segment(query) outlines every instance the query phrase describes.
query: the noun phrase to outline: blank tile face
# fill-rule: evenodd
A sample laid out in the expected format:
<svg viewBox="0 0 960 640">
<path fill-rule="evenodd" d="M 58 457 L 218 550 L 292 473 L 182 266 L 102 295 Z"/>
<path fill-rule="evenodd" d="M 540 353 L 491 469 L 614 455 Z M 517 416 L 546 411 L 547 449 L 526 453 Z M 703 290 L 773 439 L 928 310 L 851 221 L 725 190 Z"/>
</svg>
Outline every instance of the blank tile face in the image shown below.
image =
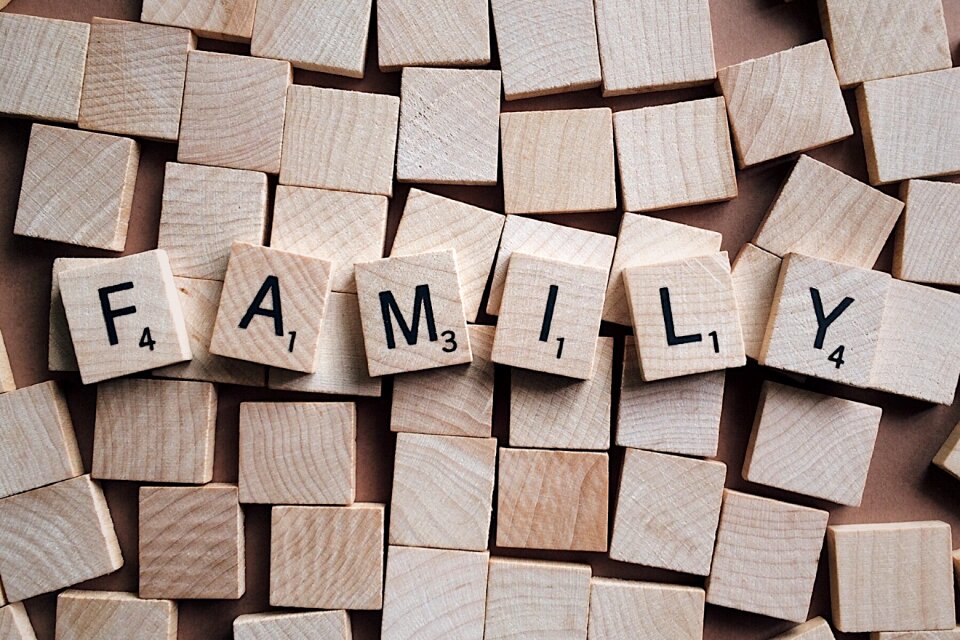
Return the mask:
<svg viewBox="0 0 960 640">
<path fill-rule="evenodd" d="M 893 274 L 895 278 L 919 282 L 952 285 L 960 285 L 960 256 L 954 249 L 960 242 L 960 227 L 954 223 L 953 215 L 960 206 L 960 185 L 930 181 L 912 180 L 904 185 L 900 193 L 906 203 L 902 224 L 898 229 L 895 247 Z"/>
<path fill-rule="evenodd" d="M 589 636 L 592 640 L 614 640 L 625 635 L 641 638 L 661 638 L 665 640 L 701 640 L 703 635 L 704 600 L 705 596 L 703 589 L 666 584 L 628 581 L 594 577 L 591 581 Z"/>
<path fill-rule="evenodd" d="M 829 624 L 821 617 L 816 617 L 783 633 L 770 640 L 835 640 L 834 636 Z"/>
<path fill-rule="evenodd" d="M 144 0 L 140 21 L 189 28 L 202 37 L 227 40 L 244 41 L 250 40 L 254 24 L 256 0 Z"/>
<path fill-rule="evenodd" d="M 28 615 L 24 606 L 22 603 L 13 603 L 6 606 L 0 607 L 0 635 L 10 640 L 35 640 L 36 636 Z"/>
<path fill-rule="evenodd" d="M 59 274 L 67 269 L 108 262 L 110 258 L 67 258 L 62 257 L 54 259 L 52 271 L 51 298 L 49 321 L 48 358 L 48 367 L 50 371 L 79 371 L 76 356 L 71 339 L 59 283 Z"/>
<path fill-rule="evenodd" d="M 382 71 L 393 71 L 403 67 L 446 66 L 481 66 L 490 62 L 489 13 L 487 0 L 444 0 L 431 4 L 424 4 L 415 0 L 383 0 L 377 3 L 377 28 L 379 65 Z"/>
<path fill-rule="evenodd" d="M 233 631 L 235 640 L 276 640 L 280 638 L 309 638 L 313 640 L 348 640 L 352 639 L 350 619 L 346 611 L 316 611 L 297 613 L 283 613 L 247 614 L 239 616 L 234 620 Z"/>
<path fill-rule="evenodd" d="M 768 323 L 770 310 L 774 300 L 782 262 L 781 258 L 752 244 L 746 243 L 732 264 L 731 273 L 744 342 L 744 349 L 746 356 L 756 360 L 759 356 Z"/>
<path fill-rule="evenodd" d="M 960 480 L 960 425 L 959 423 L 939 450 L 934 459 L 933 463 Z M 955 554 L 955 561 L 957 564 L 958 572 L 960 572 L 960 556 Z"/>
<path fill-rule="evenodd" d="M 56 635 L 61 640 L 86 640 L 91 637 L 107 640 L 120 640 L 135 637 L 145 640 L 176 640 L 178 627 L 178 608 L 175 602 L 168 600 L 140 600 L 135 593 L 104 591 L 68 590 L 57 596 L 56 621 Z"/>
</svg>

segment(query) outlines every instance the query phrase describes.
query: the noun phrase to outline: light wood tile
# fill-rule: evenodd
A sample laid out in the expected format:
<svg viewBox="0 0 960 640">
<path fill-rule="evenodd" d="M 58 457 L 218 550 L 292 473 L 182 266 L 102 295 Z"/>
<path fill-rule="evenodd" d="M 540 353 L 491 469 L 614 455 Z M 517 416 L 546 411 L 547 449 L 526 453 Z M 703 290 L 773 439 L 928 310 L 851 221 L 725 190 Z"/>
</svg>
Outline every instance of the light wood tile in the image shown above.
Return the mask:
<svg viewBox="0 0 960 640">
<path fill-rule="evenodd" d="M 960 244 L 960 225 L 955 224 L 955 212 L 960 209 L 960 185 L 949 183 L 915 180 L 910 180 L 901 187 L 901 196 L 907 205 L 896 238 L 893 269 L 892 273 L 896 278 L 918 282 L 960 286 L 960 253 L 955 250 Z"/>
<path fill-rule="evenodd" d="M 744 342 L 744 351 L 746 356 L 755 360 L 758 359 L 768 324 L 770 311 L 774 301 L 782 260 L 777 256 L 748 242 L 742 247 L 731 268 L 731 275 Z"/>
<path fill-rule="evenodd" d="M 960 422 L 953 431 L 941 447 L 934 458 L 933 462 L 938 466 L 952 475 L 956 478 L 960 480 Z M 960 555 L 958 558 L 958 572 L 960 572 Z"/>
<path fill-rule="evenodd" d="M 490 34 L 488 0 L 447 0 L 426 4 L 413 0 L 380 0 L 377 4 L 377 28 L 379 68 L 383 71 L 395 71 L 403 67 L 444 66 L 481 66 L 490 62 Z"/>
<path fill-rule="evenodd" d="M 71 590 L 60 593 L 57 597 L 56 620 L 56 636 L 58 640 L 125 640 L 135 637 L 139 640 L 176 640 L 178 629 L 178 605 L 170 600 L 141 600 L 133 593 L 106 591 Z"/>
<path fill-rule="evenodd" d="M 703 635 L 705 594 L 702 588 L 594 577 L 591 581 L 589 636 L 590 640 L 615 640 L 624 636 L 643 638 L 657 638 L 663 640 L 702 640 Z"/>
<path fill-rule="evenodd" d="M 59 275 L 62 271 L 77 267 L 104 263 L 109 261 L 109 258 L 72 258 L 61 257 L 54 259 L 52 271 L 51 299 L 49 319 L 48 360 L 48 367 L 50 371 L 75 371 L 79 370 L 72 342 L 59 284 Z"/>
<path fill-rule="evenodd" d="M 31 622 L 24 606 L 22 603 L 13 603 L 6 606 L 0 607 L 0 636 L 8 640 L 36 640 L 36 636 Z"/>
<path fill-rule="evenodd" d="M 315 611 L 296 613 L 283 613 L 245 614 L 237 617 L 233 624 L 234 640 L 351 640 L 352 636 L 350 619 L 346 611 L 338 611 Z"/>
<path fill-rule="evenodd" d="M 257 0 L 143 0 L 140 21 L 189 28 L 201 37 L 235 41 L 249 41 L 253 30 Z"/>
</svg>

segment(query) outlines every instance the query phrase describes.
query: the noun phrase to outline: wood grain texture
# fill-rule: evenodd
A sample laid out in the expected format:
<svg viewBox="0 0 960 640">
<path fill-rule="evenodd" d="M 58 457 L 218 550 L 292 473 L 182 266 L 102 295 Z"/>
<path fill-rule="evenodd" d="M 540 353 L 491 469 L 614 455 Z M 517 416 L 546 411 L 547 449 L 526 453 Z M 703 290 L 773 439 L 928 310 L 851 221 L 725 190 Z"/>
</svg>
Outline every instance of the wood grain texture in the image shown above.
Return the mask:
<svg viewBox="0 0 960 640">
<path fill-rule="evenodd" d="M 830 572 L 833 621 L 838 629 L 845 632 L 876 631 L 905 631 L 953 629 L 956 623 L 955 615 L 950 526 L 944 522 L 929 521 L 882 524 L 834 525 L 828 528 L 827 537 L 830 555 Z"/>
<path fill-rule="evenodd" d="M 139 491 L 139 597 L 146 598 L 237 600 L 245 593 L 245 553 L 244 516 L 238 501 L 238 488 L 234 485 L 211 484 L 201 487 L 141 487 Z"/>
<path fill-rule="evenodd" d="M 346 611 L 339 611 L 315 611 L 295 613 L 279 613 L 245 614 L 237 617 L 233 624 L 234 640 L 352 640 L 350 619 Z"/>
<path fill-rule="evenodd" d="M 56 371 L 75 371 L 79 370 L 72 342 L 59 284 L 59 274 L 63 271 L 71 268 L 108 262 L 110 258 L 69 258 L 61 257 L 54 259 L 52 270 L 51 301 L 49 317 L 48 368 L 51 372 Z"/>
<path fill-rule="evenodd" d="M 591 581 L 590 610 L 588 632 L 589 640 L 615 640 L 624 636 L 640 638 L 656 638 L 662 640 L 702 640 L 705 594 L 701 588 L 594 577 Z"/>
<path fill-rule="evenodd" d="M 706 599 L 707 603 L 765 615 L 798 623 L 806 622 L 829 512 L 800 506 L 725 489 L 723 504 L 711 572 L 706 585 Z"/>
<path fill-rule="evenodd" d="M 770 310 L 773 304 L 782 261 L 780 257 L 747 242 L 742 248 L 733 263 L 731 273 L 744 342 L 744 351 L 746 356 L 755 360 L 759 357 L 769 318 Z"/>
<path fill-rule="evenodd" d="M 295 85 L 287 91 L 287 112 L 283 135 L 283 156 L 280 171 L 280 183 L 285 184 L 391 196 L 392 192 L 400 98 L 396 96 Z"/>
<path fill-rule="evenodd" d="M 870 635 L 871 640 L 957 640 L 960 636 L 960 627 L 948 630 L 930 631 L 894 632 L 875 632 Z"/>
<path fill-rule="evenodd" d="M 253 29 L 257 0 L 143 0 L 140 19 L 144 22 L 171 25 L 190 29 L 201 37 L 237 41 L 250 41 Z"/>
<path fill-rule="evenodd" d="M 960 480 L 960 422 L 950 435 L 938 451 L 932 462 L 956 478 Z M 960 556 L 957 556 L 957 563 L 958 573 L 960 573 Z"/>
<path fill-rule="evenodd" d="M 31 622 L 24 606 L 22 603 L 13 603 L 6 606 L 0 607 L 0 636 L 8 640 L 36 640 L 36 636 Z"/>
<path fill-rule="evenodd" d="M 836 640 L 828 622 L 823 617 L 816 617 L 783 633 L 778 635 L 770 640 Z"/>
<path fill-rule="evenodd" d="M 0 334 L 0 393 L 5 393 L 16 389 L 16 385 L 10 361 L 8 352 L 5 345 L 2 334 Z"/>
<path fill-rule="evenodd" d="M 403 67 L 446 66 L 460 67 L 485 65 L 490 62 L 490 34 L 487 0 L 443 0 L 429 5 L 413 0 L 381 0 L 377 5 L 378 60 L 381 71 L 395 71 Z"/>
<path fill-rule="evenodd" d="M 178 605 L 170 600 L 142 600 L 132 593 L 109 591 L 91 591 L 70 589 L 57 595 L 56 628 L 56 640 L 125 640 L 135 637 L 141 640 L 176 640 L 178 628 Z"/>
<path fill-rule="evenodd" d="M 826 41 L 821 40 L 718 70 L 719 86 L 726 101 L 738 162 L 742 168 L 796 152 L 816 148 L 850 136 L 853 132 Z"/>
<path fill-rule="evenodd" d="M 384 538 L 384 506 L 379 504 L 358 504 L 347 507 L 273 507 L 272 512 L 270 562 L 270 605 L 289 607 L 365 610 L 382 608 Z"/>
<path fill-rule="evenodd" d="M 122 251 L 125 245 L 140 154 L 139 144 L 131 139 L 109 135 L 36 124 L 32 127 L 17 212 L 14 234 L 113 251 Z"/>
<path fill-rule="evenodd" d="M 960 254 L 953 249 L 960 244 L 960 226 L 956 225 L 954 219 L 955 212 L 960 208 L 960 185 L 948 183 L 917 180 L 909 180 L 901 187 L 901 196 L 906 204 L 902 221 L 898 228 L 894 250 L 893 276 L 899 279 L 955 286 L 960 285 Z"/>
</svg>

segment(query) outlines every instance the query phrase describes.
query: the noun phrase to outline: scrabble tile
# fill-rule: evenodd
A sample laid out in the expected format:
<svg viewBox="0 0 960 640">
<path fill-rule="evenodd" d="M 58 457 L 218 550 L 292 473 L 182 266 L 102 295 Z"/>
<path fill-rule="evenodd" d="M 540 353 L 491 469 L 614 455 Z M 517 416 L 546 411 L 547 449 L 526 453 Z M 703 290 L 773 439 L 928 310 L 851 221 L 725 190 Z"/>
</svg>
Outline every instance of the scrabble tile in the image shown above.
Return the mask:
<svg viewBox="0 0 960 640">
<path fill-rule="evenodd" d="M 951 555 L 951 527 L 944 522 L 929 521 L 882 524 L 834 525 L 828 528 L 827 537 L 829 549 L 833 622 L 839 630 L 845 632 L 878 631 L 908 631 L 953 629 L 955 625 L 954 594 Z"/>
<path fill-rule="evenodd" d="M 413 188 L 409 192 L 401 219 L 392 245 L 391 256 L 409 255 L 434 250 L 452 249 L 456 251 L 458 270 L 465 311 L 468 321 L 475 321 L 480 309 L 480 305 L 507 216 Z"/>
<path fill-rule="evenodd" d="M 518 368 L 511 370 L 509 440 L 512 447 L 588 450 L 605 450 L 610 448 L 610 432 L 612 389 L 613 338 L 600 337 L 596 347 L 594 376 L 588 381 L 575 381 L 552 375 Z"/>
<path fill-rule="evenodd" d="M 152 250 L 92 265 L 63 270 L 59 275 L 60 290 L 83 383 L 88 384 L 188 360 L 192 357 L 181 305 L 166 253 L 162 250 Z"/>
<path fill-rule="evenodd" d="M 744 342 L 744 351 L 746 356 L 755 360 L 759 357 L 769 318 L 770 309 L 773 304 L 782 261 L 778 256 L 747 242 L 742 248 L 730 268 Z"/>
<path fill-rule="evenodd" d="M 235 640 L 282 640 L 286 638 L 309 638 L 315 640 L 348 640 L 352 639 L 350 619 L 346 611 L 314 611 L 295 613 L 273 613 L 247 614 L 239 616 L 234 620 L 233 631 Z"/>
<path fill-rule="evenodd" d="M 5 345 L 2 334 L 0 334 L 0 393 L 16 390 L 16 386 L 9 358 L 8 352 Z"/>
<path fill-rule="evenodd" d="M 726 101 L 733 138 L 739 164 L 743 168 L 799 151 L 804 151 L 829 144 L 852 135 L 853 131 L 833 66 L 826 41 L 821 40 L 718 70 L 719 87 Z"/>
<path fill-rule="evenodd" d="M 894 256 L 893 273 L 895 278 L 912 281 L 956 286 L 960 284 L 960 254 L 954 250 L 960 243 L 960 228 L 954 223 L 953 215 L 960 207 L 960 185 L 951 183 L 912 180 L 905 183 L 901 189 L 901 196 L 906 204 L 902 222 L 897 231 Z"/>
<path fill-rule="evenodd" d="M 49 318 L 48 361 L 48 367 L 50 371 L 79 371 L 76 356 L 71 339 L 59 283 L 59 274 L 63 271 L 72 268 L 109 262 L 110 258 L 71 258 L 61 257 L 54 259 L 52 273 L 51 300 Z"/>
<path fill-rule="evenodd" d="M 770 640 L 835 640 L 835 638 L 829 624 L 821 617 L 816 617 L 777 636 Z"/>
<path fill-rule="evenodd" d="M 729 262 L 726 251 L 656 264 L 626 268 L 623 272 L 636 338 L 636 344 L 642 377 L 647 382 L 686 375 L 742 366 L 746 363 L 737 304 L 733 288 Z"/>
<path fill-rule="evenodd" d="M 933 462 L 938 466 L 958 479 L 960 479 L 960 422 L 953 431 L 941 447 L 934 458 Z M 958 563 L 958 572 L 960 572 L 960 563 Z"/>
<path fill-rule="evenodd" d="M 287 91 L 287 113 L 283 136 L 283 155 L 280 172 L 280 183 L 285 184 L 392 196 L 392 189 L 400 98 L 395 96 L 295 85 Z"/>
<path fill-rule="evenodd" d="M 188 58 L 177 161 L 186 163 L 205 164 L 277 174 L 280 170 L 287 87 L 292 84 L 292 72 L 289 62 L 204 51 L 191 51 Z"/>
<path fill-rule="evenodd" d="M 301 402 L 297 403 L 247 402 L 240 404 L 239 435 L 239 496 L 242 503 L 297 504 L 350 504 L 354 501 L 356 484 L 356 419 L 354 403 Z"/>
<path fill-rule="evenodd" d="M 497 441 L 493 438 L 478 438 L 402 433 L 397 436 L 389 533 L 389 544 L 398 545 L 480 551 L 488 548 L 497 452 Z"/>
<path fill-rule="evenodd" d="M 196 37 L 186 29 L 93 17 L 80 104 L 79 126 L 84 129 L 176 142 L 178 138 L 188 53 L 196 46 Z"/>
<path fill-rule="evenodd" d="M 719 97 L 617 112 L 613 118 L 623 206 L 627 211 L 647 211 L 728 200 L 737 196 L 737 185 L 724 100 Z M 635 57 L 635 49 L 630 49 L 631 58 Z"/>
<path fill-rule="evenodd" d="M 588 632 L 590 640 L 615 640 L 624 636 L 640 638 L 661 638 L 667 640 L 702 640 L 705 596 L 703 589 L 684 586 L 629 581 L 595 577 L 591 581 L 590 608 Z"/>
<path fill-rule="evenodd" d="M 882 413 L 879 407 L 784 386 L 766 381 L 762 388 L 756 416 L 743 467 L 743 477 L 748 481 L 856 507 L 860 505 Z"/>
<path fill-rule="evenodd" d="M 237 486 L 223 484 L 211 484 L 201 487 L 141 487 L 139 494 L 139 594 L 140 598 L 209 599 L 237 600 L 245 593 L 244 516 L 239 504 Z"/>
<path fill-rule="evenodd" d="M 369 373 L 374 376 L 435 368 L 472 362 L 472 357 L 458 278 L 455 250 L 448 250 L 385 259 L 356 265 L 355 269 L 361 318 Z"/>
<path fill-rule="evenodd" d="M 492 353 L 493 362 L 584 380 L 593 378 L 595 361 L 607 273 L 603 268 L 572 264 L 522 253 L 514 252 L 510 261 Z"/>
<path fill-rule="evenodd" d="M 6 606 L 0 607 L 0 636 L 8 640 L 36 640 L 36 635 L 25 608 L 22 603 L 13 603 Z"/>
<path fill-rule="evenodd" d="M 841 86 L 848 87 L 870 80 L 899 76 L 952 67 L 950 48 L 941 0 L 927 0 L 905 3 L 888 0 L 864 4 L 839 0 L 826 0 L 820 4 L 821 19 L 824 35 L 829 41 L 833 59 Z M 888 46 L 891 41 L 910 41 L 910 47 Z"/>
<path fill-rule="evenodd" d="M 99 479 L 168 483 L 203 484 L 213 480 L 214 442 L 217 411 L 217 395 L 213 384 L 202 382 L 138 379 L 122 379 L 106 382 L 98 387 L 93 452 L 92 476 Z"/>
<path fill-rule="evenodd" d="M 399 374 L 394 377 L 392 407 L 390 415 L 391 431 L 485 438 L 491 436 L 494 389 L 494 366 L 491 357 L 495 327 L 469 325 L 468 330 L 473 358 L 472 363 L 425 371 Z"/>
<path fill-rule="evenodd" d="M 797 254 L 788 254 L 783 261 L 766 332 L 758 360 L 760 364 L 801 374 L 819 377 L 856 386 L 868 386 L 881 327 L 881 319 L 891 280 L 888 274 Z"/>
<path fill-rule="evenodd" d="M 872 184 L 884 184 L 907 179 L 960 173 L 960 110 L 957 106 L 960 95 L 960 69 L 953 68 L 913 75 L 867 82 L 857 89 L 857 104 L 863 131 L 864 146 L 869 177 Z"/>
<path fill-rule="evenodd" d="M 530 640 L 585 640 L 587 636 L 591 571 L 588 565 L 500 558 L 490 558 L 484 640 L 506 640 L 520 637 Z"/>
<path fill-rule="evenodd" d="M 77 123 L 90 29 L 90 24 L 7 13 L 0 14 L 0 113 L 34 119 L 68 123 Z"/>
<path fill-rule="evenodd" d="M 31 130 L 14 231 L 18 235 L 113 251 L 122 251 L 125 245 L 140 154 L 138 143 L 128 138 L 36 124 Z"/>
<path fill-rule="evenodd" d="M 84 475 L 0 500 L 0 536 L 5 542 L 0 548 L 0 571 L 7 600 L 16 602 L 73 585 L 114 572 L 124 564 L 108 507 L 99 485 Z"/>
<path fill-rule="evenodd" d="M 871 640 L 957 640 L 960 636 L 960 627 L 948 630 L 929 631 L 889 632 L 876 632 L 871 634 Z"/>
<path fill-rule="evenodd" d="M 597 453 L 500 448 L 496 545 L 503 547 L 603 552 L 607 550 L 607 515 L 609 484 L 608 457 L 606 453 Z"/>
<path fill-rule="evenodd" d="M 268 191 L 266 174 L 259 172 L 167 162 L 165 169 L 158 247 L 167 251 L 174 276 L 223 281 L 225 274 L 232 242 L 243 242 L 259 245 L 265 242 Z"/>
<path fill-rule="evenodd" d="M 384 640 L 438 640 L 452 638 L 468 638 L 479 640 L 483 639 L 489 553 L 414 548 L 390 546 L 388 552 L 381 636 Z"/>
<path fill-rule="evenodd" d="M 253 29 L 257 0 L 144 0 L 140 20 L 145 22 L 169 25 L 188 28 L 201 37 L 235 41 L 250 41 Z"/>
<path fill-rule="evenodd" d="M 709 574 L 727 467 L 722 462 L 697 460 L 627 448 L 624 461 L 610 547 L 610 557 L 616 560 L 705 576 Z"/>
<path fill-rule="evenodd" d="M 383 257 L 387 221 L 388 199 L 384 196 L 280 185 L 276 188 L 270 247 L 332 261 L 331 291 L 355 293 L 354 263 L 367 262 Z"/>
<path fill-rule="evenodd" d="M 443 66 L 481 66 L 490 62 L 488 0 L 444 0 L 430 4 L 424 4 L 415 0 L 381 0 L 377 5 L 377 30 L 379 66 L 382 71 L 394 71 L 404 67 Z"/>
<path fill-rule="evenodd" d="M 106 591 L 67 590 L 57 596 L 56 622 L 56 635 L 59 640 L 88 640 L 95 638 L 102 640 L 123 640 L 134 637 L 143 640 L 176 640 L 178 628 L 178 605 L 170 600 L 141 600 L 133 593 Z"/>
<path fill-rule="evenodd" d="M 501 113 L 500 126 L 505 213 L 539 213 L 590 212 L 611 210 L 617 207 L 614 171 L 612 112 L 609 108 Z M 556 60 L 551 60 L 550 67 L 554 67 Z"/>
<path fill-rule="evenodd" d="M 725 489 L 711 572 L 706 585 L 706 602 L 799 623 L 806 622 L 829 512 L 800 506 Z"/>
<path fill-rule="evenodd" d="M 210 348 L 210 353 L 308 373 L 314 372 L 324 309 L 330 286 L 331 265 L 329 261 L 275 249 L 235 242 L 231 252 Z"/>
<path fill-rule="evenodd" d="M 290 607 L 363 610 L 380 609 L 382 605 L 384 530 L 384 505 L 359 503 L 348 507 L 273 507 L 272 514 L 270 560 L 270 602 L 271 606 Z"/>
<path fill-rule="evenodd" d="M 315 2 L 311 0 L 258 0 L 251 42 L 252 56 L 289 60 L 295 67 L 356 78 L 363 78 L 371 11 L 371 0 L 348 0 L 344 2 Z"/>
<path fill-rule="evenodd" d="M 601 69 L 593 4 L 587 0 L 550 0 L 533 4 L 524 0 L 491 0 L 506 100 L 511 100 L 580 90 L 599 86 L 601 79 Z"/>
</svg>

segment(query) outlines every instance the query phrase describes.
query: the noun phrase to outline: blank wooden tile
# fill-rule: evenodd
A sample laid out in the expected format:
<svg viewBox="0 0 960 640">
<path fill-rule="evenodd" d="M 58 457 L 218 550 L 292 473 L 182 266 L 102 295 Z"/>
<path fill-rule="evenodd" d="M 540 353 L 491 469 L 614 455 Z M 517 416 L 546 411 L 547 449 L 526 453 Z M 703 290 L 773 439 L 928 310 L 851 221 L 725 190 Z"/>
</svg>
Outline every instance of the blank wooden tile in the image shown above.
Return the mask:
<svg viewBox="0 0 960 640">
<path fill-rule="evenodd" d="M 718 70 L 719 86 L 726 101 L 738 162 L 742 168 L 799 151 L 804 151 L 825 145 L 850 136 L 853 132 L 826 41 L 821 40 Z"/>
<path fill-rule="evenodd" d="M 97 388 L 97 405 L 93 450 L 92 476 L 99 479 L 168 483 L 201 484 L 213 480 L 214 442 L 217 411 L 217 395 L 213 384 L 202 382 L 136 379 L 124 379 L 106 382 Z"/>
<path fill-rule="evenodd" d="M 365 610 L 380 609 L 382 605 L 384 535 L 384 505 L 359 503 L 348 507 L 273 507 L 272 513 L 270 560 L 270 602 L 271 606 L 290 607 Z"/>
<path fill-rule="evenodd" d="M 737 184 L 724 99 L 719 97 L 617 112 L 613 118 L 623 206 L 626 211 L 647 211 L 728 200 L 737 196 Z M 630 56 L 635 59 L 636 51 L 631 48 Z M 707 0 L 699 0 L 705 7 Z M 662 11 L 658 4 L 655 12 Z"/>
<path fill-rule="evenodd" d="M 87 23 L 50 19 L 4 12 L 0 17 L 0 113 L 34 119 L 70 123 L 77 123 L 90 28 Z"/>
<path fill-rule="evenodd" d="M 957 640 L 960 636 L 960 627 L 948 630 L 929 631 L 889 632 L 875 632 L 870 635 L 871 640 Z"/>
<path fill-rule="evenodd" d="M 58 640 L 124 640 L 135 637 L 141 640 L 176 640 L 178 628 L 178 605 L 170 600 L 142 600 L 134 593 L 107 591 L 69 590 L 58 594 L 56 613 L 56 636 Z"/>
<path fill-rule="evenodd" d="M 239 496 L 242 503 L 295 504 L 350 504 L 354 501 L 356 484 L 356 417 L 354 403 L 300 402 L 296 403 L 246 402 L 240 404 L 239 439 Z"/>
<path fill-rule="evenodd" d="M 51 301 L 49 319 L 48 360 L 48 367 L 50 371 L 79 371 L 76 356 L 71 339 L 59 283 L 59 274 L 63 271 L 71 268 L 108 262 L 110 258 L 69 258 L 61 257 L 54 260 L 52 271 Z"/>
<path fill-rule="evenodd" d="M 624 636 L 642 638 L 656 638 L 664 640 L 702 640 L 704 620 L 704 592 L 702 588 L 594 577 L 591 581 L 589 636 L 590 640 L 615 640 Z"/>
<path fill-rule="evenodd" d="M 821 617 L 816 617 L 777 636 L 770 640 L 835 640 L 835 638 L 829 624 Z"/>
<path fill-rule="evenodd" d="M 141 598 L 198 599 L 238 600 L 245 593 L 245 552 L 244 517 L 238 501 L 238 491 L 236 485 L 210 484 L 202 487 L 141 487 L 139 494 L 139 594 Z"/>
<path fill-rule="evenodd" d="M 382 71 L 394 71 L 404 67 L 445 66 L 481 66 L 490 62 L 490 33 L 487 0 L 448 0 L 426 5 L 416 0 L 381 0 L 377 5 L 377 30 L 379 66 Z"/>
<path fill-rule="evenodd" d="M 390 518 L 389 544 L 398 545 L 480 551 L 488 548 L 497 452 L 497 441 L 493 438 L 478 438 L 402 433 L 397 436 Z"/>
<path fill-rule="evenodd" d="M 234 241 L 260 245 L 264 243 L 267 212 L 267 175 L 260 172 L 168 162 L 165 169 L 158 247 L 167 251 L 174 275 L 223 281 L 231 246 Z"/>
<path fill-rule="evenodd" d="M 953 629 L 955 625 L 954 592 L 951 553 L 951 527 L 944 522 L 929 521 L 882 524 L 834 525 L 828 528 L 827 538 L 829 549 L 833 622 L 839 630 L 845 632 L 878 631 L 904 631 Z"/>
<path fill-rule="evenodd" d="M 503 547 L 576 551 L 607 551 L 607 537 L 609 478 L 607 453 L 598 453 L 501 448 L 498 474 L 497 545 Z"/>
<path fill-rule="evenodd" d="M 394 166 L 400 99 L 396 96 L 295 85 L 287 91 L 287 112 L 283 135 L 283 157 L 280 172 L 280 183 L 285 184 L 392 196 Z"/>
<path fill-rule="evenodd" d="M 609 108 L 501 113 L 500 126 L 505 213 L 548 213 L 605 211 L 616 208 L 612 114 Z"/>
<path fill-rule="evenodd" d="M 210 347 L 210 353 L 308 373 L 314 372 L 322 319 L 330 285 L 331 265 L 329 261 L 270 248 L 241 243 L 233 243 Z"/>
<path fill-rule="evenodd" d="M 742 248 L 733 263 L 731 273 L 744 342 L 744 351 L 746 356 L 755 360 L 759 357 L 769 318 L 770 309 L 773 304 L 782 261 L 780 257 L 747 242 Z"/>
<path fill-rule="evenodd" d="M 363 78 L 371 11 L 371 0 L 348 0 L 344 2 L 315 2 L 311 0 L 258 0 L 251 44 L 252 56 L 289 60 L 295 67 L 356 78 Z"/>
<path fill-rule="evenodd" d="M 292 70 L 288 62 L 205 51 L 191 51 L 188 58 L 177 161 L 251 170 L 275 174 L 280 171 L 287 87 L 292 84 Z"/>
<path fill-rule="evenodd" d="M 705 576 L 709 574 L 727 467 L 722 462 L 697 460 L 627 448 L 624 460 L 609 555 L 616 560 Z"/>
<path fill-rule="evenodd" d="M 938 466 L 960 480 L 960 422 L 953 431 L 941 447 L 934 458 L 933 462 Z M 958 564 L 958 571 L 960 571 L 960 564 Z"/>
<path fill-rule="evenodd" d="M 277 613 L 245 614 L 237 617 L 233 624 L 234 640 L 283 640 L 287 639 L 338 640 L 348 640 L 352 639 L 350 619 L 346 611 L 315 611 L 295 613 Z"/>
<path fill-rule="evenodd" d="M 5 393 L 16 389 L 16 384 L 14 378 L 12 369 L 9 358 L 8 352 L 5 345 L 2 334 L 0 334 L 0 393 Z"/>
<path fill-rule="evenodd" d="M 955 286 L 960 285 L 960 253 L 954 250 L 960 243 L 960 226 L 956 225 L 954 219 L 955 212 L 960 208 L 960 185 L 951 183 L 912 180 L 905 183 L 901 189 L 901 196 L 906 204 L 902 221 L 897 233 L 892 274 L 898 279 Z"/>
<path fill-rule="evenodd" d="M 108 507 L 99 485 L 85 475 L 0 500 L 0 536 L 5 542 L 0 548 L 0 570 L 7 599 L 13 603 L 115 572 L 124 564 Z"/>
<path fill-rule="evenodd" d="M 806 622 L 829 512 L 800 506 L 725 489 L 722 509 L 711 573 L 707 580 L 706 603 L 742 610 L 800 623 Z"/>
<path fill-rule="evenodd" d="M 743 467 L 743 477 L 748 481 L 856 507 L 860 505 L 882 413 L 879 407 L 781 385 L 766 381 L 762 388 L 755 420 Z"/>
<path fill-rule="evenodd" d="M 125 245 L 140 154 L 139 145 L 131 139 L 110 135 L 35 124 L 31 130 L 14 231 L 18 235 L 113 251 L 122 251 Z"/>
<path fill-rule="evenodd" d="M 255 14 L 256 0 L 143 0 L 140 21 L 189 28 L 201 37 L 237 41 L 249 41 L 253 30 Z"/>
<path fill-rule="evenodd" d="M 25 608 L 22 603 L 13 603 L 6 606 L 0 607 L 0 636 L 8 640 L 36 640 L 36 635 Z"/>
</svg>

